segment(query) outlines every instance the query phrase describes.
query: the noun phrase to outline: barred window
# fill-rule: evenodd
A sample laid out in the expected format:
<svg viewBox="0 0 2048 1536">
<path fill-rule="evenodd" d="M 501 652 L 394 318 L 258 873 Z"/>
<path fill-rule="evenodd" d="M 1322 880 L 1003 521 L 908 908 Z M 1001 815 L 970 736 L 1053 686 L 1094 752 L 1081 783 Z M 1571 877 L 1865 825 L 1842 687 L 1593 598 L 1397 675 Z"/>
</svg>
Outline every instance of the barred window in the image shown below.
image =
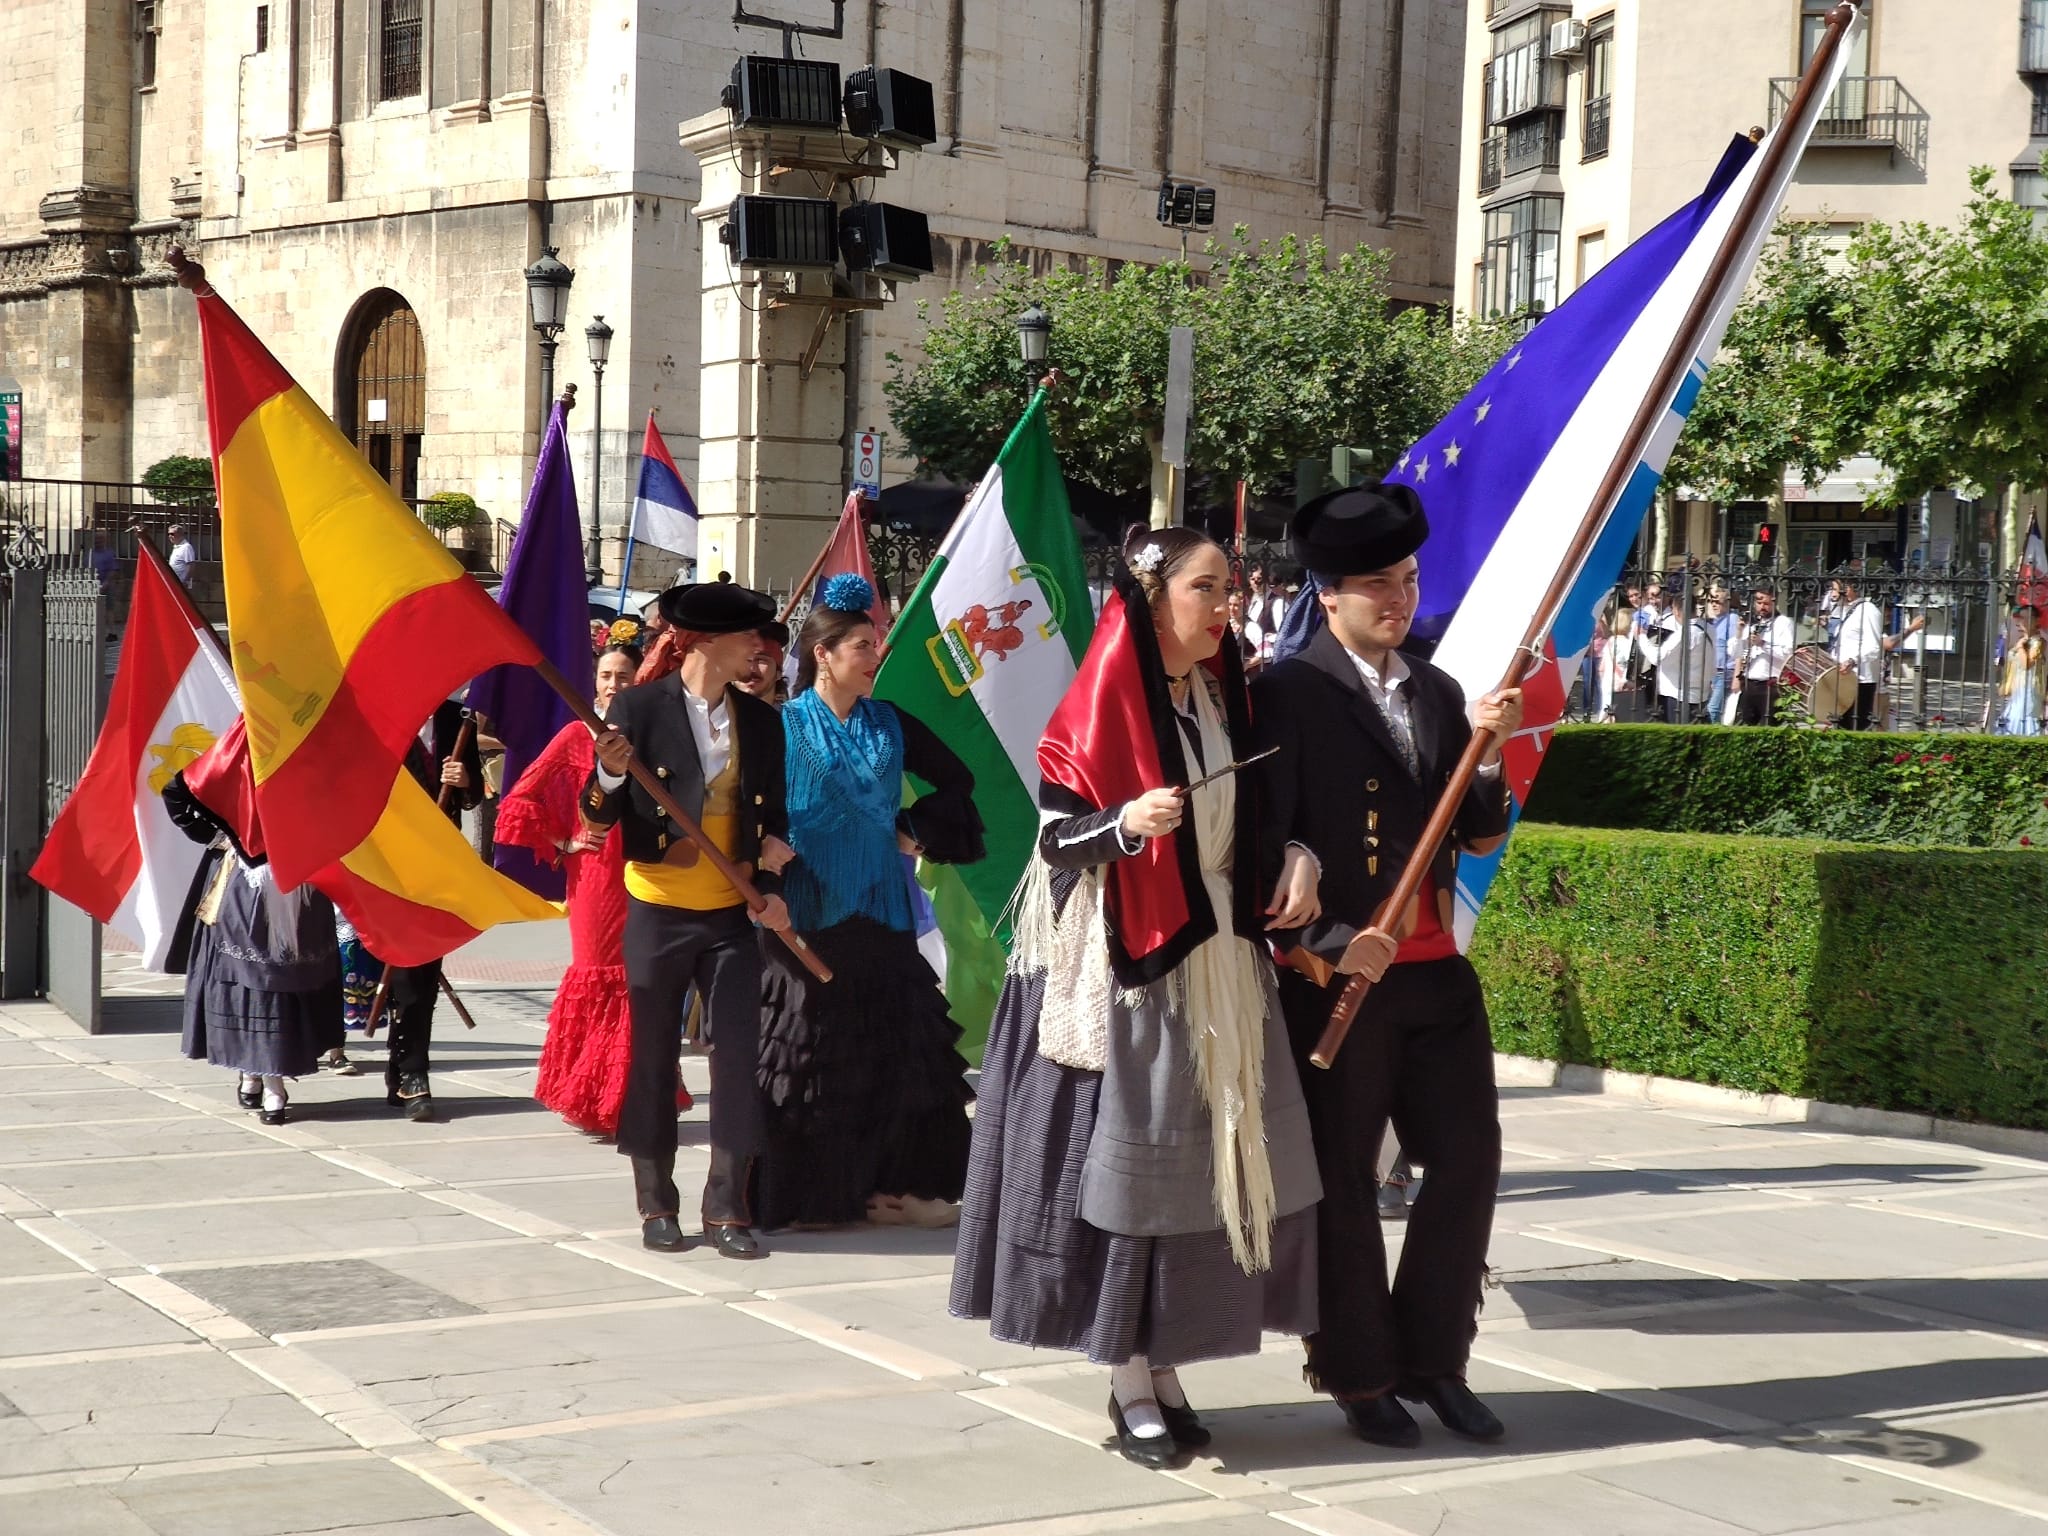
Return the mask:
<svg viewBox="0 0 2048 1536">
<path fill-rule="evenodd" d="M 1582 160 L 1591 161 L 1605 156 L 1610 149 L 1614 55 L 1614 20 L 1611 15 L 1593 23 L 1587 42 L 1582 129 Z"/>
<path fill-rule="evenodd" d="M 379 0 L 379 101 L 392 101 L 418 95 L 421 91 L 424 0 Z"/>
</svg>

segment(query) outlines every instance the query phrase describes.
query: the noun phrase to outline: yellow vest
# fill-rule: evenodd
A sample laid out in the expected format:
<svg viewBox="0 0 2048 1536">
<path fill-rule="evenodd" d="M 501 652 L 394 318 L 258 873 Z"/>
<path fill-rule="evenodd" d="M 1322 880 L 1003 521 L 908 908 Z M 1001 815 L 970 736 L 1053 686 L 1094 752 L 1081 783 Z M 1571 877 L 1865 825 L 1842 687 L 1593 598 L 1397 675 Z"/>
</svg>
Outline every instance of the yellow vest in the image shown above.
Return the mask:
<svg viewBox="0 0 2048 1536">
<path fill-rule="evenodd" d="M 624 884 L 629 895 L 644 902 L 693 911 L 717 911 L 739 905 L 743 899 L 709 859 L 701 856 L 689 866 L 631 861 L 625 865 Z M 736 731 L 731 754 L 723 771 L 706 785 L 699 825 L 719 851 L 730 857 L 735 847 L 738 816 L 739 764 Z"/>
</svg>

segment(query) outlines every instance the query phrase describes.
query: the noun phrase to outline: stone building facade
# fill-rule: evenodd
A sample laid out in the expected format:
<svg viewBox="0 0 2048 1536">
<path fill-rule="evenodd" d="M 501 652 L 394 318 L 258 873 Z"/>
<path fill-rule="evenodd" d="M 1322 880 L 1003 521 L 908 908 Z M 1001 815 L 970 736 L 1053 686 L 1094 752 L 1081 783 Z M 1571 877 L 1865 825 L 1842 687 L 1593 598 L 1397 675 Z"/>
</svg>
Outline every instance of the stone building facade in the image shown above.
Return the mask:
<svg viewBox="0 0 2048 1536">
<path fill-rule="evenodd" d="M 0 97 L 9 103 L 0 186 L 0 388 L 22 394 L 21 473 L 127 481 L 164 455 L 206 451 L 196 326 L 162 259 L 181 240 L 295 376 L 406 492 L 468 491 L 495 516 L 515 519 L 537 445 L 543 386 L 521 273 L 550 244 L 576 272 L 555 379 L 580 386 L 571 444 L 587 496 L 594 394 L 582 330 L 598 314 L 615 330 L 604 386 L 602 497 L 608 559 L 615 561 L 643 419 L 653 409 L 687 479 L 696 473 L 703 250 L 698 162 L 678 145 L 678 124 L 713 108 L 737 58 L 780 51 L 777 33 L 736 23 L 726 0 L 9 0 L 0 7 Z M 830 353 L 847 371 L 847 427 L 884 426 L 887 352 L 916 353 L 916 298 L 962 282 L 1002 235 L 1036 261 L 1157 260 L 1179 245 L 1153 218 L 1162 173 L 1216 186 L 1219 224 L 1392 248 L 1402 298 L 1445 303 L 1451 295 L 1465 17 L 1446 0 L 944 0 L 847 0 L 841 39 L 804 38 L 806 55 L 899 68 L 934 82 L 941 142 L 905 160 L 885 196 L 930 215 L 940 270 L 888 308 L 853 319 Z M 829 24 L 835 0 L 780 0 L 748 9 Z"/>
</svg>

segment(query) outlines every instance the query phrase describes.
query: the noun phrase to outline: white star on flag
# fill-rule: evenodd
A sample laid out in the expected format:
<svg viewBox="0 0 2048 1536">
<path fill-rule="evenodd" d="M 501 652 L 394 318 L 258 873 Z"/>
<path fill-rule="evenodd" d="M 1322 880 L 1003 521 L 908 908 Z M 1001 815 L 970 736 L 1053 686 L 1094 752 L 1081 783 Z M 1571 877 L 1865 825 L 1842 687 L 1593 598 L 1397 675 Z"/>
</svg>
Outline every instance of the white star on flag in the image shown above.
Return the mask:
<svg viewBox="0 0 2048 1536">
<path fill-rule="evenodd" d="M 1409 465 L 1412 454 L 1411 452 L 1404 452 L 1396 466 L 1397 470 L 1405 471 Z"/>
<path fill-rule="evenodd" d="M 1462 451 L 1457 441 L 1452 441 L 1446 447 L 1443 454 L 1444 463 L 1447 468 L 1457 468 Z"/>
<path fill-rule="evenodd" d="M 1507 364 L 1507 371 L 1511 371 L 1518 365 L 1522 358 L 1522 351 L 1518 348 L 1509 358 Z"/>
<path fill-rule="evenodd" d="M 1478 406 L 1475 413 L 1475 422 L 1484 423 L 1490 413 L 1492 403 L 1490 397 Z"/>
<path fill-rule="evenodd" d="M 1415 471 L 1415 478 L 1418 483 L 1426 482 L 1430 466 L 1430 459 L 1426 455 L 1417 465 Z"/>
</svg>

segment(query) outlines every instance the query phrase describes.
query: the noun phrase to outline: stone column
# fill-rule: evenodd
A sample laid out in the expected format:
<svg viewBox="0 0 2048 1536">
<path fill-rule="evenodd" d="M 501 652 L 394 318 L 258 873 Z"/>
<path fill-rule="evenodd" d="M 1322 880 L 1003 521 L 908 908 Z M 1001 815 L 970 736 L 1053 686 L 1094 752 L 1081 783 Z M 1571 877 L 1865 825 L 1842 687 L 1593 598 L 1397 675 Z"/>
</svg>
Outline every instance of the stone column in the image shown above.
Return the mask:
<svg viewBox="0 0 2048 1536">
<path fill-rule="evenodd" d="M 735 197 L 748 194 L 813 197 L 831 195 L 843 207 L 849 182 L 835 179 L 838 170 L 864 179 L 887 173 L 885 152 L 841 135 L 740 128 L 723 108 L 680 125 L 680 143 L 700 161 L 702 294 L 699 393 L 699 575 L 710 580 L 723 570 L 742 585 L 786 588 L 802 575 L 827 538 L 844 502 L 844 315 L 851 310 L 881 304 L 834 271 L 739 270 L 718 235 Z M 775 167 L 801 164 L 802 170 L 775 175 Z"/>
</svg>

